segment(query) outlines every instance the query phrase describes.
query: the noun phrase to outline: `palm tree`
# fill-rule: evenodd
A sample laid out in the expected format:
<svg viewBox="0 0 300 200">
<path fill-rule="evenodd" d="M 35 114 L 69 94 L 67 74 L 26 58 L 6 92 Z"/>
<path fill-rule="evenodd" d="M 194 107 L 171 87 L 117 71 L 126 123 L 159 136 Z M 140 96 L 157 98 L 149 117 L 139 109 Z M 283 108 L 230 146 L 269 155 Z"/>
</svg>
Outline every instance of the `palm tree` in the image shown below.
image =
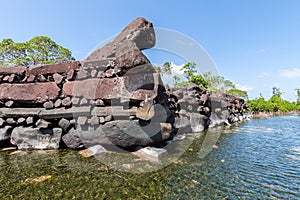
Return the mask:
<svg viewBox="0 0 300 200">
<path fill-rule="evenodd" d="M 297 103 L 300 103 L 300 88 L 297 88 L 295 89 L 297 93 Z"/>
<path fill-rule="evenodd" d="M 163 71 L 162 69 L 163 73 L 165 73 L 169 75 L 171 74 L 172 66 L 171 68 L 171 63 L 169 62 L 165 62 L 163 65 Z"/>
</svg>

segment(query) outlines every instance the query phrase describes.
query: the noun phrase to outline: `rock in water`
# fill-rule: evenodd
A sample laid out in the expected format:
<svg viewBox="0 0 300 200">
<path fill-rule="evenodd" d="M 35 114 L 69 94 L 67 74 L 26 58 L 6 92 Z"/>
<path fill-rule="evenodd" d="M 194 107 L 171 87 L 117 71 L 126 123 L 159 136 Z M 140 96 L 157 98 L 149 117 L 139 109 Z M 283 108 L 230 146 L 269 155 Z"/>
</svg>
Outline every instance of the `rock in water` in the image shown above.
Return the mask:
<svg viewBox="0 0 300 200">
<path fill-rule="evenodd" d="M 71 128 L 68 133 L 63 136 L 62 139 L 64 143 L 65 143 L 68 148 L 74 149 L 81 148 L 82 146 L 82 142 L 80 136 L 80 130 L 76 130 L 73 128 Z"/>
<path fill-rule="evenodd" d="M 134 152 L 134 154 L 144 159 L 146 159 L 150 161 L 159 162 L 162 157 L 166 155 L 167 155 L 167 150 L 165 149 L 156 148 L 152 147 L 146 147 L 141 149 L 136 152 Z"/>
<path fill-rule="evenodd" d="M 61 139 L 62 129 L 58 128 L 50 129 L 44 129 L 40 130 L 39 128 L 23 127 L 17 127 L 13 129 L 11 136 L 11 143 L 15 145 L 21 150 L 25 150 L 40 149 L 44 150 L 49 149 L 58 149 L 59 147 L 59 143 Z"/>
<path fill-rule="evenodd" d="M 87 158 L 88 157 L 100 155 L 103 155 L 108 153 L 110 152 L 106 150 L 103 146 L 99 145 L 95 145 L 95 146 L 90 147 L 87 149 L 80 151 L 79 154 L 83 157 Z"/>
<path fill-rule="evenodd" d="M 10 138 L 9 130 L 13 127 L 9 126 L 5 126 L 4 128 L 0 128 L 0 142 L 3 142 L 9 140 Z"/>
</svg>

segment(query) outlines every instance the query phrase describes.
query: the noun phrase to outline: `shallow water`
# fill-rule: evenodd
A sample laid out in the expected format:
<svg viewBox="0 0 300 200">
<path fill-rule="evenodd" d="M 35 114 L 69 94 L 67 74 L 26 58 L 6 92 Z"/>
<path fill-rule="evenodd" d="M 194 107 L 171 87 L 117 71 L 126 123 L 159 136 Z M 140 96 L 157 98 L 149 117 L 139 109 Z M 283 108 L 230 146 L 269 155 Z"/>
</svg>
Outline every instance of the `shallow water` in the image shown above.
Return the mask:
<svg viewBox="0 0 300 200">
<path fill-rule="evenodd" d="M 111 165 L 103 165 L 100 158 L 81 158 L 77 151 L 65 150 L 45 152 L 41 151 L 30 152 L 25 155 L 8 155 L 13 151 L 0 152 L 0 199 L 300 199 L 300 116 L 284 116 L 265 119 L 254 119 L 239 126 L 224 130 L 214 148 L 206 157 L 202 158 L 198 155 L 208 133 L 201 135 L 195 139 L 182 156 L 172 164 L 153 172 L 141 173 L 129 173 L 112 168 L 123 163 L 123 167 L 138 169 L 138 167 L 151 168 L 154 164 L 150 162 L 138 159 L 130 154 L 118 154 L 107 157 Z M 47 175 L 52 177 L 42 182 L 27 181 L 34 178 Z M 134 161 L 135 165 L 127 164 L 128 160 Z M 185 142 L 191 138 L 186 138 Z"/>
</svg>

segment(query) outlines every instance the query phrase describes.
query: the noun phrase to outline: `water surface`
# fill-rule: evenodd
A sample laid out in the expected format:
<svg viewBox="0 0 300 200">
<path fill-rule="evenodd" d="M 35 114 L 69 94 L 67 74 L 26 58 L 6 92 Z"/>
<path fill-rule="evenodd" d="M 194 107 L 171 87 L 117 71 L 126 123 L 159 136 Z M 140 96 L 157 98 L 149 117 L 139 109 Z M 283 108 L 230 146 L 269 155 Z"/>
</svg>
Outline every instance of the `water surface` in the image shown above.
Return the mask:
<svg viewBox="0 0 300 200">
<path fill-rule="evenodd" d="M 157 171 L 153 172 L 135 174 L 117 170 L 102 164 L 97 158 L 81 158 L 77 151 L 63 150 L 52 152 L 35 151 L 22 155 L 8 155 L 13 151 L 0 152 L 0 199 L 300 199 L 300 116 L 284 116 L 265 119 L 254 119 L 239 126 L 224 130 L 215 147 L 205 158 L 199 158 L 199 152 L 204 139 L 207 135 L 203 134 L 195 140 L 182 157 L 172 164 Z M 141 161 L 129 155 L 118 154 L 117 159 L 131 159 L 143 166 L 151 167 L 153 163 L 146 161 Z M 46 175 L 52 176 L 48 180 L 41 182 L 31 182 L 26 180 Z M 133 167 L 129 164 L 125 164 L 126 167 Z M 112 158 L 112 163 L 117 160 Z"/>
</svg>

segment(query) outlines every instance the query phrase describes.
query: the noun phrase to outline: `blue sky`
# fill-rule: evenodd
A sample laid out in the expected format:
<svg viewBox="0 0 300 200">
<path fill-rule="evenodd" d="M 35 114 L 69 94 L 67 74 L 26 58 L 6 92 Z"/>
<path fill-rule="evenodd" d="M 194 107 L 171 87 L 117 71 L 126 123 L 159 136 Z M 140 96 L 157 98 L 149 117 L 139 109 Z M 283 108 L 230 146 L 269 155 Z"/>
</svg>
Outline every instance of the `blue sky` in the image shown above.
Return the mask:
<svg viewBox="0 0 300 200">
<path fill-rule="evenodd" d="M 157 0 L 147 1 L 139 0 L 117 1 L 113 0 L 105 1 L 79 1 L 57 0 L 48 1 L 32 0 L 11 0 L 0 2 L 0 20 L 1 24 L 0 39 L 11 38 L 16 42 L 26 41 L 37 35 L 44 35 L 48 36 L 58 43 L 70 49 L 78 60 L 82 60 L 96 47 L 102 42 L 121 31 L 128 23 L 138 16 L 142 16 L 151 21 L 157 27 L 172 29 L 184 34 L 193 39 L 203 47 L 216 65 L 219 73 L 226 78 L 237 84 L 242 88 L 249 90 L 250 98 L 258 97 L 261 92 L 266 98 L 271 95 L 273 85 L 281 88 L 286 99 L 295 100 L 295 88 L 300 87 L 300 1 L 296 0 L 206 0 L 184 1 L 167 1 Z M 149 59 L 154 63 L 159 62 L 155 56 Z M 167 54 L 160 54 L 166 56 L 165 61 L 172 61 Z M 175 60 L 176 65 L 183 64 Z"/>
</svg>

